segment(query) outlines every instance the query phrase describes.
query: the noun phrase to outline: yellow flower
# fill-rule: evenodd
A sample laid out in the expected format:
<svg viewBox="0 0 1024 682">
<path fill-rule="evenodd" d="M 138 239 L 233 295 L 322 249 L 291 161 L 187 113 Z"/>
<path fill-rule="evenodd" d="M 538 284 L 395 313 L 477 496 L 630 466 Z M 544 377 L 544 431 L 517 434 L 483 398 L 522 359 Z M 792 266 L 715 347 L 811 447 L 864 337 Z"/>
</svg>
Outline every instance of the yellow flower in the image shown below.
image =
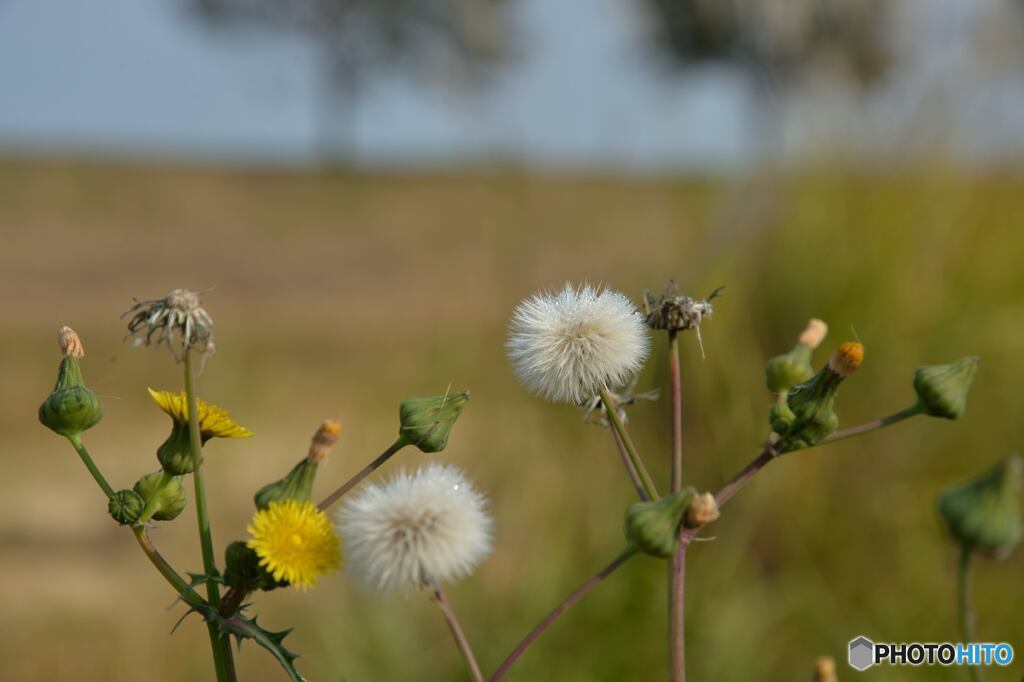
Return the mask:
<svg viewBox="0 0 1024 682">
<path fill-rule="evenodd" d="M 289 499 L 281 502 L 271 502 L 267 508 L 256 513 L 247 529 L 252 538 L 246 544 L 260 557 L 260 565 L 265 567 L 275 580 L 284 580 L 304 591 L 315 584 L 318 577 L 341 567 L 341 544 L 326 515 L 311 502 L 301 502 Z"/>
<path fill-rule="evenodd" d="M 247 438 L 253 435 L 249 430 L 241 426 L 229 417 L 228 412 L 221 407 L 207 403 L 197 397 L 197 411 L 201 436 L 204 442 L 212 437 L 235 438 Z M 176 394 L 165 391 L 156 391 L 148 389 L 151 396 L 158 406 L 178 424 L 188 424 L 188 408 L 186 396 L 184 392 Z"/>
</svg>

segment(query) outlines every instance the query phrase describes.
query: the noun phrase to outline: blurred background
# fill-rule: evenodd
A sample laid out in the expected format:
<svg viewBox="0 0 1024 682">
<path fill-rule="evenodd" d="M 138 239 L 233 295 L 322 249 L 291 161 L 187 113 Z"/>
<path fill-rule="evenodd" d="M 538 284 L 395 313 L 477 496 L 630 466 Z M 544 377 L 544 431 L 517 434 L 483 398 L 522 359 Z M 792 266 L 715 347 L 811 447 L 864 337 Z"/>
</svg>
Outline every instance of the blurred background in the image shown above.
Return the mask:
<svg viewBox="0 0 1024 682">
<path fill-rule="evenodd" d="M 530 398 L 511 374 L 503 352 L 505 325 L 516 302 L 536 290 L 587 279 L 639 297 L 674 277 L 694 297 L 727 286 L 704 330 L 705 360 L 692 336 L 683 339 L 685 474 L 688 483 L 713 490 L 755 455 L 768 430 L 763 361 L 790 348 L 809 316 L 823 317 L 833 328 L 817 362 L 848 337 L 864 341 L 868 359 L 839 398 L 841 422 L 849 426 L 908 406 L 914 367 L 978 353 L 983 360 L 966 417 L 957 423 L 919 418 L 859 439 L 786 457 L 758 476 L 691 552 L 688 573 L 688 665 L 692 680 L 809 680 L 815 656 L 835 655 L 844 678 L 846 643 L 860 633 L 878 641 L 956 641 L 955 554 L 934 513 L 938 491 L 1021 449 L 1024 315 L 1024 4 L 1016 0 L 730 0 L 562 0 L 159 0 L 0 0 L 0 368 L 0 652 L 11 680 L 192 680 L 212 677 L 204 628 L 192 619 L 169 636 L 181 609 L 129 537 L 106 516 L 104 501 L 70 447 L 35 421 L 57 371 L 56 328 L 71 324 L 85 340 L 85 375 L 108 409 L 85 441 L 116 488 L 158 467 L 154 452 L 170 426 L 144 389 L 179 389 L 181 372 L 167 353 L 127 347 L 122 311 L 179 286 L 200 290 L 217 324 L 217 351 L 200 379 L 200 396 L 226 407 L 256 438 L 209 444 L 207 455 L 215 543 L 243 538 L 254 489 L 288 471 L 323 418 L 339 417 L 346 427 L 316 490 L 325 494 L 393 441 L 400 399 L 466 387 L 474 394 L 440 459 L 461 465 L 490 497 L 498 533 L 495 556 L 449 593 L 485 670 L 491 670 L 548 609 L 621 550 L 621 512 L 634 498 L 608 432 L 582 422 L 582 412 Z M 466 676 L 441 617 L 426 597 L 384 598 L 365 593 L 339 573 L 308 594 L 277 590 L 254 600 L 266 627 L 296 627 L 288 642 L 312 680 L 458 680 Z M 514 680 L 662 680 L 667 663 L 664 564 L 643 557 L 630 563 L 560 621 L 517 665 Z M 979 639 L 1024 646 L 1018 603 L 1024 557 L 981 562 L 975 572 Z M 638 405 L 630 424 L 643 455 L 663 481 L 668 469 L 668 408 L 663 401 Z M 154 541 L 180 571 L 200 569 L 192 506 L 178 521 L 154 530 Z M 241 680 L 283 679 L 271 657 L 249 642 L 238 656 Z M 963 669 L 905 668 L 869 673 L 886 680 L 964 680 Z M 658 337 L 639 389 L 665 385 L 665 339 Z M 428 456 L 404 451 L 382 473 L 427 462 Z M 991 680 L 1019 680 L 1021 663 Z"/>
</svg>

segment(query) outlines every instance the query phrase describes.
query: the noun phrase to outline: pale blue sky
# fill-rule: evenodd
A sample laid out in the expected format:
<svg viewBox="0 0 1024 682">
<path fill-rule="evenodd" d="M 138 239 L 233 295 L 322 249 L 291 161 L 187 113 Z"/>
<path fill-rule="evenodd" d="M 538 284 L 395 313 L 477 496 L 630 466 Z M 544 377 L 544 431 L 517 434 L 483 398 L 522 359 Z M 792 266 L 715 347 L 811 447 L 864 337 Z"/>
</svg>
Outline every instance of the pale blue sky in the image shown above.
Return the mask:
<svg viewBox="0 0 1024 682">
<path fill-rule="evenodd" d="M 0 0 L 0 149 L 240 160 L 310 161 L 316 133 L 316 62 L 306 46 L 267 36 L 259 41 L 210 32 L 184 14 L 175 0 Z M 658 74 L 646 59 L 641 28 L 622 0 L 519 0 L 523 58 L 479 98 L 415 87 L 398 78 L 378 80 L 358 104 L 350 133 L 356 158 L 367 163 L 422 163 L 500 158 L 556 167 L 602 166 L 628 170 L 735 168 L 755 149 L 747 91 L 737 73 L 706 69 L 672 81 Z M 1008 137 L 1020 151 L 1022 98 L 1018 88 L 978 86 L 975 100 L 959 104 L 950 128 L 996 130 L 972 146 L 1005 151 Z M 921 97 L 906 97 L 920 82 L 905 74 L 890 87 L 890 96 L 852 123 L 877 120 L 894 129 L 914 128 Z M 953 0 L 933 0 L 932 24 L 914 24 L 909 33 L 932 35 L 949 47 L 947 32 L 964 23 L 949 24 Z M 917 60 L 917 74 L 946 74 L 956 51 L 942 49 Z M 799 143 L 816 128 L 802 117 L 781 130 Z M 817 132 L 827 141 L 831 131 Z"/>
</svg>

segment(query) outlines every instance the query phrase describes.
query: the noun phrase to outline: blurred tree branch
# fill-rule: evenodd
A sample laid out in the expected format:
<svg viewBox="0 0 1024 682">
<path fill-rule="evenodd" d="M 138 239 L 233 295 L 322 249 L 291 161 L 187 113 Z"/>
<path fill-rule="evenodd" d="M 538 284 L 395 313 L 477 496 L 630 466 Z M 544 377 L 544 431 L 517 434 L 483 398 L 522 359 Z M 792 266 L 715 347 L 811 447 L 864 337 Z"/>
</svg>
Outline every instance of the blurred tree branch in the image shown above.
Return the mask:
<svg viewBox="0 0 1024 682">
<path fill-rule="evenodd" d="M 191 12 L 212 27 L 224 30 L 252 30 L 293 35 L 310 43 L 316 51 L 321 72 L 321 101 L 318 106 L 318 151 L 324 155 L 335 156 L 339 151 L 332 142 L 332 134 L 345 125 L 342 120 L 372 75 L 386 72 L 399 73 L 425 83 L 476 87 L 482 84 L 495 68 L 510 58 L 511 31 L 506 6 L 510 0 L 184 0 Z"/>
</svg>

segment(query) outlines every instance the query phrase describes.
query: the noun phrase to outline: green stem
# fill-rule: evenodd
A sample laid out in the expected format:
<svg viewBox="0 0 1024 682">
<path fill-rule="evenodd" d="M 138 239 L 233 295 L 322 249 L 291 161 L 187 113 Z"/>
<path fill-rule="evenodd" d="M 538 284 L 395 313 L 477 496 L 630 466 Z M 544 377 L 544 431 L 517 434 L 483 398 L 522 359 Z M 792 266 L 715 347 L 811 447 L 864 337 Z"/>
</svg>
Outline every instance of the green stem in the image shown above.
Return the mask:
<svg viewBox="0 0 1024 682">
<path fill-rule="evenodd" d="M 637 550 L 633 547 L 629 547 L 606 566 L 586 581 L 557 606 L 536 626 L 524 638 L 505 659 L 489 679 L 489 682 L 499 682 L 507 676 L 511 668 L 522 654 L 566 611 L 579 601 L 635 554 Z"/>
<path fill-rule="evenodd" d="M 882 418 L 844 429 L 836 431 L 823 440 L 819 445 L 835 442 L 883 428 L 902 421 L 922 413 L 922 407 L 918 404 L 908 408 Z"/>
<path fill-rule="evenodd" d="M 195 501 L 203 562 L 204 572 L 210 579 L 206 582 L 208 601 L 214 609 L 220 609 L 220 595 L 218 585 L 212 578 L 216 572 L 216 566 L 207 506 L 204 475 L 202 468 L 202 448 L 198 415 L 198 411 L 191 360 L 193 351 L 190 347 L 185 353 L 184 362 L 185 393 L 188 405 L 188 425 L 194 468 Z M 235 678 L 234 664 L 229 638 L 219 633 L 215 624 L 207 622 L 218 682 L 233 682 Z"/>
<path fill-rule="evenodd" d="M 321 511 L 325 510 L 388 460 L 394 454 L 410 443 L 404 436 L 400 436 L 393 444 L 370 463 L 338 488 L 327 496 L 318 506 Z"/>
<path fill-rule="evenodd" d="M 114 496 L 114 491 L 96 465 L 82 442 L 79 434 L 66 436 L 78 454 L 96 482 L 106 495 L 108 499 Z"/>
<path fill-rule="evenodd" d="M 194 607 L 204 607 L 208 604 L 194 590 L 170 565 L 156 549 L 146 531 L 144 527 L 133 527 L 132 531 L 139 545 L 154 566 L 186 603 Z"/>
<path fill-rule="evenodd" d="M 655 500 L 660 498 L 654 483 L 638 454 L 636 448 L 618 416 L 614 406 L 615 404 L 607 391 L 602 390 L 599 395 L 607 413 L 610 423 L 625 447 L 633 466 L 639 474 L 645 491 L 650 499 Z"/>
<path fill-rule="evenodd" d="M 174 477 L 161 469 L 161 476 L 157 484 L 138 519 L 136 525 L 142 526 L 151 518 L 160 499 L 162 492 Z"/>
<path fill-rule="evenodd" d="M 958 606 L 961 634 L 964 643 L 969 643 L 975 641 L 974 622 L 974 616 L 971 597 L 970 574 L 972 551 L 971 546 L 967 543 L 961 543 L 959 551 L 958 574 Z M 985 679 L 982 670 L 979 666 L 967 666 L 973 682 L 981 682 Z"/>
<path fill-rule="evenodd" d="M 446 594 L 439 585 L 435 585 L 433 589 L 435 600 L 444 616 L 458 648 L 464 659 L 475 682 L 483 682 L 484 678 L 475 656 L 458 619 L 447 598 Z"/>
</svg>

